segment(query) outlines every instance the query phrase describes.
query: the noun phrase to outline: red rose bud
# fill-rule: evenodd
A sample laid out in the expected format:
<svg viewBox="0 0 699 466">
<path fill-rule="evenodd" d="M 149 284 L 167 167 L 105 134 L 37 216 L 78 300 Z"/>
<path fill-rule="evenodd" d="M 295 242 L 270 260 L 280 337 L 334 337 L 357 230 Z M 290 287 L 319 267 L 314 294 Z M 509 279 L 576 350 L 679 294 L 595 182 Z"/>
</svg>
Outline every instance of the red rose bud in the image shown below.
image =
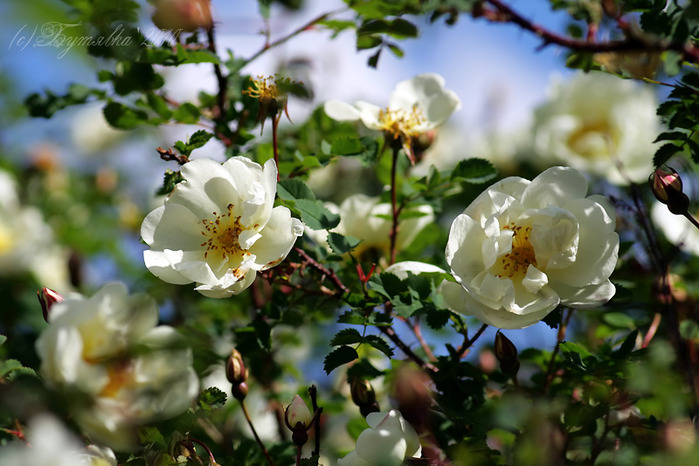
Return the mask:
<svg viewBox="0 0 699 466">
<path fill-rule="evenodd" d="M 520 366 L 517 349 L 513 343 L 506 337 L 499 330 L 496 334 L 494 345 L 494 350 L 496 357 L 500 363 L 500 367 L 503 373 L 513 378 L 516 376 Z"/>
<path fill-rule="evenodd" d="M 674 214 L 682 215 L 687 214 L 690 202 L 688 197 L 682 191 L 682 181 L 678 173 L 673 169 L 668 167 L 668 170 L 658 168 L 649 176 L 649 183 L 652 191 L 656 198 L 662 203 L 667 205 L 669 210 Z"/>
<path fill-rule="evenodd" d="M 37 295 L 42 309 L 44 319 L 48 324 L 50 310 L 53 305 L 64 300 L 64 297 L 55 291 L 45 287 L 42 289 L 37 291 Z"/>
<path fill-rule="evenodd" d="M 235 349 L 233 349 L 230 356 L 228 357 L 226 367 L 226 377 L 231 384 L 236 385 L 246 382 L 249 372 L 245 366 L 240 353 Z"/>
</svg>

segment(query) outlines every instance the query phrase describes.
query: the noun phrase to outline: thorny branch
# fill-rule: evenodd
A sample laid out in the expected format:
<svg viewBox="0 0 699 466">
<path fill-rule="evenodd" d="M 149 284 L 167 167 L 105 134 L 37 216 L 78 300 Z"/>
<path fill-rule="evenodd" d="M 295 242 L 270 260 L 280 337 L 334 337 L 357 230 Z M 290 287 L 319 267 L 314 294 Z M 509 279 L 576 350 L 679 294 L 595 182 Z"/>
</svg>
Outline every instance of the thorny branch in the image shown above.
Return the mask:
<svg viewBox="0 0 699 466">
<path fill-rule="evenodd" d="M 527 19 L 500 0 L 485 0 L 485 3 L 491 4 L 494 9 L 490 9 L 482 4 L 472 12 L 475 18 L 482 17 L 493 22 L 507 22 L 515 24 L 526 30 L 531 32 L 540 37 L 543 41 L 542 47 L 554 44 L 573 50 L 585 52 L 629 52 L 642 51 L 653 52 L 674 51 L 679 52 L 688 62 L 699 63 L 699 48 L 690 43 L 680 43 L 641 36 L 633 36 L 631 30 L 627 32 L 627 38 L 620 40 L 616 40 L 601 42 L 575 39 L 555 33 Z"/>
</svg>

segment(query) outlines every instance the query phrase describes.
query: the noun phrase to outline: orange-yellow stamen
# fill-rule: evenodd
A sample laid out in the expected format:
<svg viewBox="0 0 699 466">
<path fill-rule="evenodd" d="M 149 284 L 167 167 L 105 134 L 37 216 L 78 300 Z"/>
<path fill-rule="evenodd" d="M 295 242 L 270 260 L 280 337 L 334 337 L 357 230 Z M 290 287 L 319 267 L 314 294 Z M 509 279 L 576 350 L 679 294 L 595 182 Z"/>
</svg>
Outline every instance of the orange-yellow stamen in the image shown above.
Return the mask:
<svg viewBox="0 0 699 466">
<path fill-rule="evenodd" d="M 516 276 L 523 278 L 527 271 L 529 265 L 537 265 L 535 253 L 534 249 L 530 241 L 531 227 L 527 227 L 517 226 L 513 223 L 503 226 L 504 229 L 513 231 L 512 242 L 512 248 L 510 252 L 501 257 L 495 266 L 496 271 L 495 275 L 500 278 L 505 277 L 512 278 Z"/>
<path fill-rule="evenodd" d="M 220 254 L 223 259 L 227 259 L 243 251 L 240 246 L 238 238 L 243 229 L 240 223 L 240 216 L 233 216 L 233 204 L 228 204 L 226 214 L 220 214 L 213 212 L 214 220 L 203 219 L 202 223 L 204 227 L 201 234 L 209 238 L 200 245 L 206 248 L 204 256 L 207 259 L 210 253 L 215 253 Z"/>
</svg>

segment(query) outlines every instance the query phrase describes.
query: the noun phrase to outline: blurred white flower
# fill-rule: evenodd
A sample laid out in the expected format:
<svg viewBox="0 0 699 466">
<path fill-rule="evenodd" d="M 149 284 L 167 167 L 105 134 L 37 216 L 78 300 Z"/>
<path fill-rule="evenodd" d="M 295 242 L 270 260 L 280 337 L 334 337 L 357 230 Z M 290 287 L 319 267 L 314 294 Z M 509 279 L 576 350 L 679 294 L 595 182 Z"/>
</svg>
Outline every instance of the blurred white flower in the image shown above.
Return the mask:
<svg viewBox="0 0 699 466">
<path fill-rule="evenodd" d="M 364 125 L 371 129 L 383 131 L 397 139 L 401 139 L 406 153 L 412 159 L 411 142 L 413 138 L 436 128 L 445 122 L 449 116 L 460 108 L 460 101 L 457 95 L 452 91 L 444 88 L 444 77 L 433 73 L 426 73 L 398 83 L 390 97 L 388 106 L 384 108 L 359 100 L 352 105 L 340 101 L 334 100 L 327 101 L 324 108 L 327 115 L 336 120 L 343 121 L 352 121 L 361 120 Z"/>
<path fill-rule="evenodd" d="M 535 121 L 533 129 L 534 147 L 538 156 L 555 164 L 563 164 L 604 177 L 614 184 L 625 185 L 630 182 L 645 182 L 653 168 L 652 159 L 656 148 L 652 143 L 661 130 L 660 121 L 656 114 L 657 101 L 651 89 L 635 82 L 599 72 L 593 72 L 586 74 L 580 73 L 567 83 L 557 83 L 553 89 L 551 99 L 536 110 L 534 115 Z"/>
<path fill-rule="evenodd" d="M 89 153 L 96 153 L 108 149 L 117 142 L 124 137 L 127 133 L 116 129 L 109 125 L 104 116 L 102 104 L 89 104 L 79 109 L 72 119 L 70 127 L 70 131 L 73 144 L 79 148 Z"/>
<path fill-rule="evenodd" d="M 89 299 L 75 293 L 68 295 L 64 300 L 53 305 L 49 314 L 49 326 L 36 341 L 36 349 L 41 361 L 40 373 L 50 385 L 62 390 L 82 392 L 87 398 L 73 410 L 74 418 L 83 430 L 94 439 L 116 449 L 123 450 L 131 448 L 136 427 L 145 423 L 174 416 L 187 409 L 198 390 L 198 380 L 192 368 L 192 351 L 182 347 L 181 339 L 173 327 L 157 326 L 158 310 L 155 301 L 144 293 L 129 296 L 124 284 L 112 283 L 105 286 Z"/>
<path fill-rule="evenodd" d="M 378 465 L 387 466 L 401 466 L 406 459 L 419 456 L 422 452 L 418 436 L 414 429 L 402 416 L 398 410 L 392 410 L 387 412 L 378 412 L 369 414 L 366 418 L 369 427 L 360 434 L 357 440 L 356 449 L 351 452 L 344 457 L 338 460 L 338 466 L 373 466 Z"/>
<path fill-rule="evenodd" d="M 699 255 L 699 230 L 686 218 L 682 215 L 678 215 L 671 213 L 666 205 L 656 202 L 651 209 L 651 217 L 653 221 L 660 229 L 669 242 L 673 243 L 683 251 L 695 255 Z"/>
<path fill-rule="evenodd" d="M 615 229 L 615 211 L 606 197 L 595 195 L 586 197 L 588 186 L 584 176 L 574 168 L 552 167 L 530 181 L 517 177 L 509 177 L 494 184 L 477 197 L 452 224 L 446 249 L 446 259 L 457 282 L 444 282 L 442 288 L 446 302 L 455 311 L 474 316 L 488 324 L 507 329 L 522 328 L 536 323 L 560 304 L 575 308 L 593 307 L 604 303 L 613 296 L 615 289 L 609 278 L 617 263 L 619 239 Z"/>
<path fill-rule="evenodd" d="M 276 166 L 271 159 L 264 167 L 244 157 L 232 157 L 222 164 L 206 159 L 193 160 L 183 166 L 181 172 L 185 180 L 177 185 L 161 207 L 154 210 L 143 220 L 141 236 L 151 249 L 144 252 L 145 265 L 155 275 L 164 281 L 175 284 L 197 283 L 196 290 L 207 297 L 222 298 L 240 293 L 252 284 L 258 272 L 275 266 L 284 260 L 303 230 L 302 221 L 291 217 L 290 210 L 283 206 L 273 207 L 276 191 Z"/>
<path fill-rule="evenodd" d="M 325 203 L 326 208 L 332 212 L 340 215 L 340 223 L 330 231 L 344 235 L 348 235 L 363 240 L 354 251 L 359 255 L 371 249 L 377 249 L 385 254 L 389 253 L 390 243 L 389 235 L 392 227 L 391 213 L 392 206 L 388 203 L 381 203 L 379 198 L 371 197 L 361 194 L 355 194 L 345 199 L 339 207 L 331 203 Z M 410 210 L 418 214 L 400 221 L 396 243 L 397 251 L 406 248 L 426 226 L 434 221 L 434 215 L 432 207 L 428 205 L 422 205 Z M 328 234 L 327 230 L 311 230 L 307 228 L 305 233 L 320 244 L 325 244 Z"/>
<path fill-rule="evenodd" d="M 40 211 L 33 207 L 22 205 L 19 200 L 16 181 L 11 175 L 4 171 L 0 170 L 0 275 L 9 275 L 30 272 L 41 285 L 50 287 L 64 292 L 70 290 L 68 267 L 68 252 L 54 242 L 53 231 L 46 223 Z"/>
<path fill-rule="evenodd" d="M 56 418 L 44 414 L 32 419 L 26 431 L 27 444 L 14 442 L 0 448 L 0 466 L 106 466 L 117 466 L 116 457 L 110 449 L 93 445 L 82 448 L 75 437 Z"/>
</svg>

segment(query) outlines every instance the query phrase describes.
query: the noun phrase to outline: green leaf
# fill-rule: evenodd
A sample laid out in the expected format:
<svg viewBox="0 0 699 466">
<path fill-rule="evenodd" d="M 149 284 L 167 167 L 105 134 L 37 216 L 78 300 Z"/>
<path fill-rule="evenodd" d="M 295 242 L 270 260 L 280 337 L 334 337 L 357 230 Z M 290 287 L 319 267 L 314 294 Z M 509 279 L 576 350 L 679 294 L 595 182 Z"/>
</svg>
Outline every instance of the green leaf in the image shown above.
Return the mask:
<svg viewBox="0 0 699 466">
<path fill-rule="evenodd" d="M 332 213 L 324 206 L 322 202 L 318 200 L 302 199 L 297 199 L 294 206 L 300 211 L 304 223 L 310 228 L 314 230 L 332 229 L 332 228 L 336 227 L 340 220 L 339 215 Z"/>
<path fill-rule="evenodd" d="M 192 149 L 196 149 L 201 147 L 205 145 L 214 135 L 204 130 L 197 130 L 189 139 L 188 144 Z"/>
<path fill-rule="evenodd" d="M 164 437 L 157 427 L 147 426 L 145 427 L 141 427 L 138 431 L 139 443 L 142 445 L 155 445 L 162 449 L 167 449 L 167 443 Z"/>
<path fill-rule="evenodd" d="M 601 315 L 604 322 L 614 327 L 621 328 L 628 328 L 632 329 L 635 328 L 635 323 L 634 319 L 630 316 L 626 314 L 619 312 L 608 312 Z"/>
<path fill-rule="evenodd" d="M 347 328 L 339 331 L 333 338 L 330 343 L 331 346 L 336 346 L 353 344 L 360 343 L 364 342 L 364 338 L 356 329 L 352 328 Z"/>
<path fill-rule="evenodd" d="M 635 346 L 639 331 L 636 329 L 629 334 L 626 338 L 618 350 L 613 354 L 615 358 L 625 358 L 630 355 L 633 350 Z"/>
<path fill-rule="evenodd" d="M 177 121 L 181 123 L 189 124 L 193 124 L 198 122 L 200 117 L 200 111 L 194 104 L 187 102 L 180 104 L 176 109 L 173 114 L 173 118 Z"/>
<path fill-rule="evenodd" d="M 378 64 L 378 60 L 379 60 L 382 49 L 380 47 L 375 54 L 369 57 L 367 63 L 369 67 L 376 69 Z"/>
<path fill-rule="evenodd" d="M 388 32 L 391 36 L 398 38 L 411 38 L 418 37 L 419 33 L 417 26 L 410 22 L 402 18 L 395 18 L 390 25 Z"/>
<path fill-rule="evenodd" d="M 224 406 L 227 399 L 227 395 L 217 387 L 209 387 L 200 393 L 198 400 L 198 405 L 203 409 L 209 411 L 214 409 L 218 409 Z"/>
<path fill-rule="evenodd" d="M 111 101 L 106 105 L 103 111 L 106 121 L 115 128 L 127 130 L 133 129 L 148 122 L 148 115 L 143 111 L 128 107 L 120 103 Z"/>
<path fill-rule="evenodd" d="M 353 361 L 359 357 L 355 349 L 349 346 L 340 346 L 327 355 L 324 361 L 324 369 L 326 374 L 330 374 L 335 368 Z"/>
<path fill-rule="evenodd" d="M 429 326 L 433 329 L 438 330 L 444 327 L 450 319 L 451 313 L 449 310 L 441 309 L 433 309 L 423 314 L 426 316 L 426 321 Z"/>
<path fill-rule="evenodd" d="M 332 142 L 330 150 L 332 154 L 339 155 L 347 155 L 356 154 L 360 153 L 363 149 L 362 143 L 359 139 L 348 137 L 344 137 L 335 140 Z"/>
<path fill-rule="evenodd" d="M 327 241 L 333 251 L 337 254 L 342 255 L 354 249 L 361 241 L 360 239 L 347 235 L 347 236 L 339 234 L 334 232 L 330 232 L 328 236 Z"/>
<path fill-rule="evenodd" d="M 311 189 L 301 180 L 297 178 L 295 178 L 281 180 L 278 184 L 278 197 L 285 200 L 292 200 L 303 199 L 316 200 L 315 195 Z"/>
<path fill-rule="evenodd" d="M 382 44 L 382 40 L 380 37 L 372 35 L 357 35 L 357 50 L 362 50 L 369 49 L 377 47 Z"/>
<path fill-rule="evenodd" d="M 176 184 L 185 180 L 182 176 L 180 171 L 174 171 L 167 169 L 164 174 L 163 184 L 156 193 L 159 195 L 166 195 L 170 193 L 175 188 Z"/>
<path fill-rule="evenodd" d="M 681 147 L 671 143 L 667 143 L 659 148 L 656 152 L 653 158 L 653 164 L 657 167 L 662 165 L 666 163 L 673 155 L 682 150 Z"/>
<path fill-rule="evenodd" d="M 393 350 L 386 341 L 381 336 L 377 335 L 367 335 L 365 338 L 365 342 L 369 344 L 373 347 L 384 353 L 387 357 L 392 358 L 394 354 Z"/>
<path fill-rule="evenodd" d="M 484 183 L 494 178 L 497 174 L 497 172 L 493 165 L 488 160 L 477 158 L 468 158 L 460 161 L 452 171 L 451 178 L 453 180 L 457 179 L 476 184 L 480 183 Z"/>
</svg>

